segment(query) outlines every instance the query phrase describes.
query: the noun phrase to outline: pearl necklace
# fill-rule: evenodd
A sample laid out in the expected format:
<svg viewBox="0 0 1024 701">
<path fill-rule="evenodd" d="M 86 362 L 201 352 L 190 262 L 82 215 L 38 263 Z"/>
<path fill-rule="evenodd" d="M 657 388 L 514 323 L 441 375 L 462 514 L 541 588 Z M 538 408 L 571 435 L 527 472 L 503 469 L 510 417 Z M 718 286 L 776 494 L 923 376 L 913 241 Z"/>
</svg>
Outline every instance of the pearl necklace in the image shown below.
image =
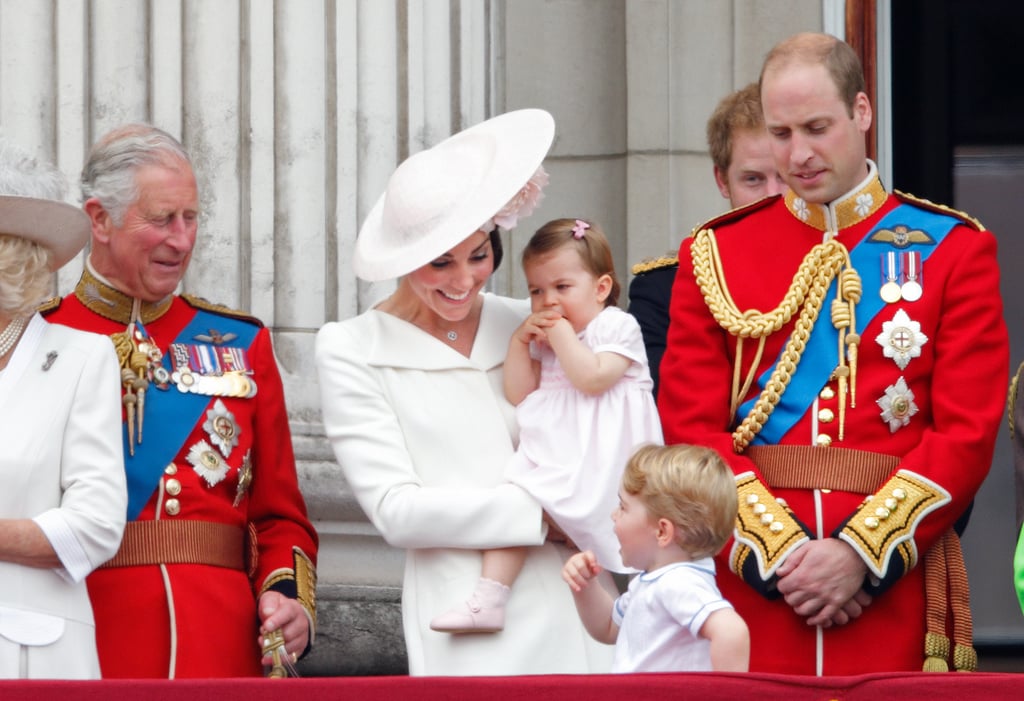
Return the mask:
<svg viewBox="0 0 1024 701">
<path fill-rule="evenodd" d="M 4 357 L 12 350 L 26 326 L 28 321 L 25 318 L 19 317 L 12 320 L 0 334 L 0 358 Z"/>
</svg>

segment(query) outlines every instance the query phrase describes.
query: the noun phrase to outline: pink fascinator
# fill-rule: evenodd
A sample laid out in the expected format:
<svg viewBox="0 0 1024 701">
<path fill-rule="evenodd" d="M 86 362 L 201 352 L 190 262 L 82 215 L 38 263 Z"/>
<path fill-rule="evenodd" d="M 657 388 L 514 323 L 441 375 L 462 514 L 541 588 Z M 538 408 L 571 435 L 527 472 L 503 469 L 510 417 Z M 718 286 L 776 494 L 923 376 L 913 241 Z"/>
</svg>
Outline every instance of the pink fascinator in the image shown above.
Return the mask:
<svg viewBox="0 0 1024 701">
<path fill-rule="evenodd" d="M 589 223 L 576 218 L 574 227 L 572 229 L 572 234 L 574 238 L 578 240 L 583 238 L 586 230 L 590 228 Z"/>
<path fill-rule="evenodd" d="M 498 226 L 506 230 L 512 230 L 517 224 L 519 218 L 531 215 L 543 198 L 543 189 L 549 182 L 549 176 L 541 165 L 526 183 L 504 207 L 481 227 L 481 230 L 488 233 Z"/>
</svg>

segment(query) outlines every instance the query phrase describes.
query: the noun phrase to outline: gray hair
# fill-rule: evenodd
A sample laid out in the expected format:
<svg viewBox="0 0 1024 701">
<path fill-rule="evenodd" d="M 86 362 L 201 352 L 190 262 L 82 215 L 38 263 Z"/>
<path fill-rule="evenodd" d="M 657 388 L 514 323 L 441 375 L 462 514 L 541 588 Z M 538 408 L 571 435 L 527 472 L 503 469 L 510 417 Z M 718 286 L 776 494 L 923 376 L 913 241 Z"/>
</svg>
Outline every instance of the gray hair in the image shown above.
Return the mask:
<svg viewBox="0 0 1024 701">
<path fill-rule="evenodd" d="M 166 165 L 178 160 L 192 167 L 190 157 L 180 142 L 168 133 L 149 124 L 135 123 L 116 128 L 99 139 L 91 149 L 82 171 L 80 185 L 83 202 L 91 198 L 96 198 L 111 217 L 115 226 L 121 226 L 126 209 L 139 197 L 136 175 L 140 168 L 151 165 Z"/>
</svg>

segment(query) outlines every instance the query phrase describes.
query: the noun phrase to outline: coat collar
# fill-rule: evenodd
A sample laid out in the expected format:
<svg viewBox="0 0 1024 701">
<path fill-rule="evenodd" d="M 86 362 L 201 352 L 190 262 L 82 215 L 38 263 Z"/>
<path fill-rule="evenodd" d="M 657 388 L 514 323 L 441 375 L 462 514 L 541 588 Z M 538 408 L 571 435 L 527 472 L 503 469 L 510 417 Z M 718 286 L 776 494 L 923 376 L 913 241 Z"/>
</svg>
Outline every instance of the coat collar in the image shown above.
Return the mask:
<svg viewBox="0 0 1024 701">
<path fill-rule="evenodd" d="M 528 312 L 528 302 L 520 302 L 484 293 L 480 322 L 470 357 L 465 357 L 443 342 L 412 324 L 385 312 L 371 310 L 368 314 L 373 331 L 368 336 L 369 348 L 367 362 L 374 366 L 432 370 L 463 368 L 490 370 L 503 364 L 511 334 Z"/>
</svg>

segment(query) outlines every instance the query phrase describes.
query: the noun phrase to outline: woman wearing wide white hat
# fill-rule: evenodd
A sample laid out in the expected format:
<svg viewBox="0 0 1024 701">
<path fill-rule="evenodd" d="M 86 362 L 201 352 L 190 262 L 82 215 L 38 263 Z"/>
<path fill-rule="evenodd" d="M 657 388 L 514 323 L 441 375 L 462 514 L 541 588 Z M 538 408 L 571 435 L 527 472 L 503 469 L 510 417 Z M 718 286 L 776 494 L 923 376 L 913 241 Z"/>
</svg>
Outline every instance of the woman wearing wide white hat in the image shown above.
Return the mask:
<svg viewBox="0 0 1024 701">
<path fill-rule="evenodd" d="M 482 292 L 502 253 L 496 227 L 510 228 L 531 212 L 547 179 L 540 167 L 553 138 L 554 120 L 543 110 L 522 110 L 504 114 L 465 130 L 401 163 L 359 232 L 354 259 L 355 273 L 368 281 L 400 278 L 396 291 L 375 308 L 347 321 L 326 324 L 318 334 L 316 351 L 325 427 L 340 465 L 364 512 L 391 545 L 407 549 L 402 612 L 411 675 L 483 675 L 605 672 L 610 670 L 610 649 L 591 640 L 574 614 L 574 603 L 559 576 L 565 548 L 546 540 L 541 508 L 524 490 L 503 481 L 503 472 L 518 440 L 513 408 L 502 391 L 502 365 L 512 333 L 529 312 L 529 304 Z M 471 591 L 480 574 L 480 548 L 534 545 L 508 603 L 509 623 L 501 633 L 485 636 L 441 634 L 428 629 L 431 616 L 450 605 L 452 591 Z"/>
<path fill-rule="evenodd" d="M 0 678 L 99 678 L 92 612 L 84 577 L 116 553 L 124 526 L 127 501 L 120 430 L 119 369 L 113 346 L 108 338 L 47 323 L 34 310 L 48 295 L 53 273 L 83 248 L 90 234 L 90 221 L 80 209 L 56 200 L 63 196 L 63 178 L 57 170 L 39 164 L 10 146 L 0 143 L 0 200 L 0 447 L 0 611 Z"/>
</svg>

